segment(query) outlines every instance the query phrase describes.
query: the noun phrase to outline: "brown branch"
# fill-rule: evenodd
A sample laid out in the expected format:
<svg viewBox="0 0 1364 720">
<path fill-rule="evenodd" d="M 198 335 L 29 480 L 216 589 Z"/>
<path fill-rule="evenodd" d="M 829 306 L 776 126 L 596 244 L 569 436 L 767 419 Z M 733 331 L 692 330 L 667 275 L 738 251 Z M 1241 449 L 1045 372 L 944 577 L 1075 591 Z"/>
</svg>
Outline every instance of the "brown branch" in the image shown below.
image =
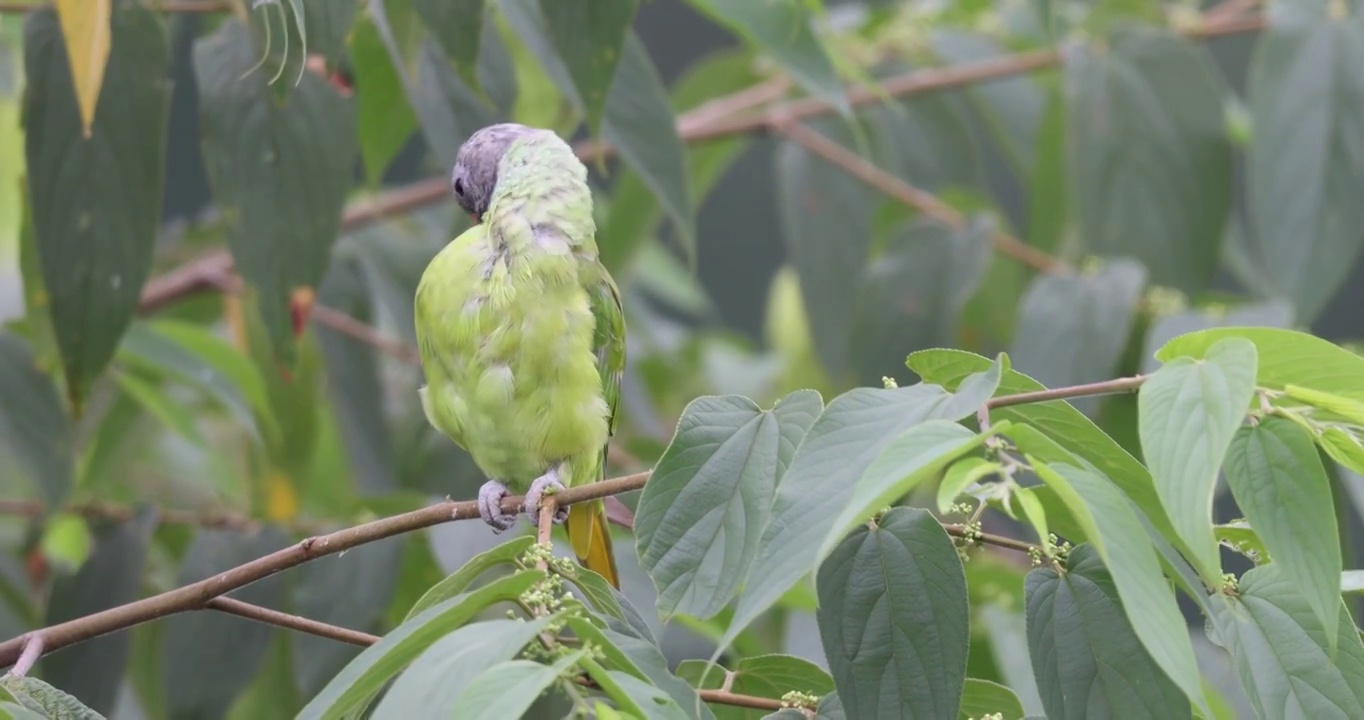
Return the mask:
<svg viewBox="0 0 1364 720">
<path fill-rule="evenodd" d="M 966 219 L 962 214 L 933 195 L 917 188 L 878 167 L 870 161 L 801 123 L 774 119 L 775 128 L 786 137 L 873 188 L 950 228 L 961 229 L 966 225 Z M 991 241 L 996 250 L 1042 272 L 1064 272 L 1069 270 L 1068 264 L 1037 249 L 998 229 L 991 236 Z"/>
<path fill-rule="evenodd" d="M 416 348 L 400 339 L 383 334 L 373 327 L 345 313 L 320 304 L 315 304 L 311 311 L 311 319 L 320 324 L 330 328 L 383 352 L 393 358 L 410 365 L 418 365 L 421 359 Z"/>
<path fill-rule="evenodd" d="M 278 611 L 226 597 L 215 597 L 206 602 L 203 609 L 213 610 L 268 624 L 286 628 L 359 646 L 369 646 L 379 641 L 379 637 L 371 634 L 349 629 Z"/>
<path fill-rule="evenodd" d="M 43 636 L 44 652 L 51 652 L 67 646 L 171 614 L 205 608 L 210 600 L 274 574 L 311 560 L 382 539 L 454 520 L 472 519 L 479 516 L 476 501 L 446 502 L 307 539 L 298 543 L 196 583 L 120 606 L 35 631 Z M 593 500 L 643 487 L 650 473 L 644 472 L 566 489 L 557 493 L 555 499 L 561 505 Z M 23 636 L 0 643 L 0 668 L 12 665 L 20 655 L 24 642 Z M 503 512 L 518 512 L 525 499 L 508 495 L 501 503 Z"/>
<path fill-rule="evenodd" d="M 1148 377 L 1139 375 L 1131 377 L 1079 385 L 999 396 L 987 401 L 986 406 L 991 409 L 1082 397 L 1122 393 L 1136 391 Z"/>
<path fill-rule="evenodd" d="M 45 650 L 45 642 L 41 633 L 30 633 L 22 637 L 22 647 L 21 652 L 11 671 L 12 675 L 21 677 L 27 674 L 34 666 Z"/>
<path fill-rule="evenodd" d="M 262 523 L 248 516 L 222 510 L 191 511 L 172 509 L 157 509 L 159 521 L 164 524 L 183 525 L 217 529 L 226 529 L 252 532 Z M 63 511 L 78 515 L 88 520 L 111 520 L 121 522 L 130 521 L 135 515 L 135 509 L 131 506 L 105 501 L 87 501 L 66 506 Z M 0 499 L 0 515 L 33 518 L 43 517 L 46 509 L 43 503 L 37 500 Z M 297 522 L 285 526 L 297 532 L 322 532 L 331 528 L 321 523 Z"/>
</svg>

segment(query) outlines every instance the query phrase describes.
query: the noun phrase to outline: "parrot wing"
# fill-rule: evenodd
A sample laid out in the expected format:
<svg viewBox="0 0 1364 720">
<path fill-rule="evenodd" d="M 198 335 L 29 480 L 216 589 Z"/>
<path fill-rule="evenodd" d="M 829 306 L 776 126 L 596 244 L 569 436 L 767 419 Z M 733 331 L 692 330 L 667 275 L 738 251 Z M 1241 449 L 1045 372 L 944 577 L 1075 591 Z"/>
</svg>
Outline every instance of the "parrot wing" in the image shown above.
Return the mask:
<svg viewBox="0 0 1364 720">
<path fill-rule="evenodd" d="M 608 439 L 615 431 L 621 381 L 625 362 L 625 326 L 619 290 L 609 273 L 603 266 L 594 262 L 586 274 L 586 285 L 595 319 L 594 348 L 597 358 L 603 396 L 610 413 L 608 420 Z M 598 500 L 571 507 L 566 529 L 575 554 L 581 564 L 605 577 L 615 588 L 620 587 L 603 500 Z M 600 480 L 605 474 L 607 445 L 602 445 L 597 476 Z"/>
</svg>

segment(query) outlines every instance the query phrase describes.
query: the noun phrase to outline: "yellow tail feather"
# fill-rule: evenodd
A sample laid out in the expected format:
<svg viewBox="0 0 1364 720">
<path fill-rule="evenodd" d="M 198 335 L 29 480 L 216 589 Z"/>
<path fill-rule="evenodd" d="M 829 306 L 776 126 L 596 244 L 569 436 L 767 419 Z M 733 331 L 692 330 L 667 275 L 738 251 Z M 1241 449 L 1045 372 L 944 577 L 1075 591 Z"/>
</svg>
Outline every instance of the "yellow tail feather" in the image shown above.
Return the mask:
<svg viewBox="0 0 1364 720">
<path fill-rule="evenodd" d="M 579 563 L 603 576 L 616 589 L 620 588 L 617 569 L 614 557 L 604 504 L 601 500 L 576 504 L 569 507 L 569 515 L 565 528 Z"/>
</svg>

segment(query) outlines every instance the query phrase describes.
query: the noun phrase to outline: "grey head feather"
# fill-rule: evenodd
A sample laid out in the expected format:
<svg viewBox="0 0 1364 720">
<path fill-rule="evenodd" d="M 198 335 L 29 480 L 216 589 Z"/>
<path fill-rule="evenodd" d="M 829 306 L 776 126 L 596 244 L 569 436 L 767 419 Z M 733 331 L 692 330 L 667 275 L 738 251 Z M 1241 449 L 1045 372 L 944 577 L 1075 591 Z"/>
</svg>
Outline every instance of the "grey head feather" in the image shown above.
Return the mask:
<svg viewBox="0 0 1364 720">
<path fill-rule="evenodd" d="M 535 132 L 533 128 L 516 123 L 501 123 L 484 127 L 471 135 L 460 147 L 451 177 L 451 190 L 460 206 L 480 220 L 488 208 L 496 187 L 499 161 L 514 141 L 528 134 Z"/>
</svg>

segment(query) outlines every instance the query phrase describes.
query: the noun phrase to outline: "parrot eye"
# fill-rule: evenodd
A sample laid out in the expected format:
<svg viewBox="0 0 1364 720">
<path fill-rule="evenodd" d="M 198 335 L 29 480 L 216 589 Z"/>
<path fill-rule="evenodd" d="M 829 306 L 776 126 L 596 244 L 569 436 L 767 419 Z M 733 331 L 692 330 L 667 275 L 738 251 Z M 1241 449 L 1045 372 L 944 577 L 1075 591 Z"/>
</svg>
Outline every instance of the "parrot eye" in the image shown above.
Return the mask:
<svg viewBox="0 0 1364 720">
<path fill-rule="evenodd" d="M 456 179 L 454 185 L 454 191 L 457 196 L 463 197 L 464 193 L 463 185 L 461 179 Z"/>
</svg>

